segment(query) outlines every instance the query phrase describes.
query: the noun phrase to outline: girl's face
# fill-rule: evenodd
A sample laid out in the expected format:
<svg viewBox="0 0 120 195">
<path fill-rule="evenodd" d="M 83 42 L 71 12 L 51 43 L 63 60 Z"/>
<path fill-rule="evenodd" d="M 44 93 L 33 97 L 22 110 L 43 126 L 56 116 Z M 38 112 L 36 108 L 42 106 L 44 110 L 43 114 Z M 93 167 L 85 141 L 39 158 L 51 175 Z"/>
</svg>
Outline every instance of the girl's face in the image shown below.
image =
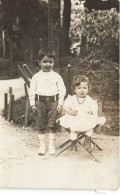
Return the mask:
<svg viewBox="0 0 120 195">
<path fill-rule="evenodd" d="M 48 72 L 51 71 L 54 65 L 54 59 L 52 58 L 50 58 L 46 56 L 42 58 L 40 63 L 41 67 L 44 72 Z"/>
<path fill-rule="evenodd" d="M 77 96 L 82 98 L 86 96 L 88 92 L 88 86 L 87 82 L 81 82 L 81 84 L 80 85 L 75 87 L 75 92 Z"/>
</svg>

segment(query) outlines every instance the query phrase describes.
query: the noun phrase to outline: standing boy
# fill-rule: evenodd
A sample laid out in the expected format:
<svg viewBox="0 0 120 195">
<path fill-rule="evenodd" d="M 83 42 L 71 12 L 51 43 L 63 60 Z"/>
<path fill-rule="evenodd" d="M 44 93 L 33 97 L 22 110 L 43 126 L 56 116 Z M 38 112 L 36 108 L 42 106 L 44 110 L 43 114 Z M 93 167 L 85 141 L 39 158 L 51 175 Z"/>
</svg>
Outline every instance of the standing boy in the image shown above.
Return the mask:
<svg viewBox="0 0 120 195">
<path fill-rule="evenodd" d="M 41 70 L 33 76 L 31 81 L 29 94 L 30 104 L 32 111 L 36 113 L 36 127 L 38 131 L 38 137 L 40 142 L 40 146 L 38 152 L 39 155 L 44 155 L 46 151 L 45 144 L 45 136 L 46 126 L 49 133 L 49 154 L 54 156 L 55 152 L 55 132 L 56 132 L 55 128 L 57 116 L 57 112 L 61 112 L 63 104 L 65 93 L 66 95 L 66 89 L 62 78 L 59 74 L 52 70 L 54 65 L 55 56 L 52 53 L 48 52 L 50 53 L 45 52 L 47 53 L 42 53 L 39 58 L 39 65 L 41 65 Z"/>
</svg>

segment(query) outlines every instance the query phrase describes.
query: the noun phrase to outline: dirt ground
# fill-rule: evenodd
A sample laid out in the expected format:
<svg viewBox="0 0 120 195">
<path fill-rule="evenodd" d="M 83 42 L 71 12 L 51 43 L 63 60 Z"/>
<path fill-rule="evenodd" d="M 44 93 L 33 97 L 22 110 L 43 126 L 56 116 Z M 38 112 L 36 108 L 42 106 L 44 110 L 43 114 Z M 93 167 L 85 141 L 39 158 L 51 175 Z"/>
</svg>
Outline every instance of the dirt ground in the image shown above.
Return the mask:
<svg viewBox="0 0 120 195">
<path fill-rule="evenodd" d="M 119 136 L 110 136 L 102 134 L 94 134 L 93 137 L 94 141 L 104 150 L 100 151 L 95 148 L 94 153 L 96 157 L 101 161 L 97 162 L 78 144 L 78 152 L 72 151 L 69 149 L 57 157 L 49 156 L 47 152 L 45 156 L 38 156 L 37 152 L 39 144 L 37 136 L 37 132 L 32 130 L 31 128 L 26 128 L 18 127 L 4 120 L 0 114 L 0 188 L 29 188 L 66 189 L 99 189 L 103 190 L 118 189 L 119 183 L 119 154 L 118 156 L 119 148 Z M 68 139 L 68 133 L 64 131 L 61 133 L 57 133 L 56 138 L 56 146 L 58 146 L 64 141 Z M 48 133 L 46 136 L 46 144 L 48 149 Z"/>
</svg>

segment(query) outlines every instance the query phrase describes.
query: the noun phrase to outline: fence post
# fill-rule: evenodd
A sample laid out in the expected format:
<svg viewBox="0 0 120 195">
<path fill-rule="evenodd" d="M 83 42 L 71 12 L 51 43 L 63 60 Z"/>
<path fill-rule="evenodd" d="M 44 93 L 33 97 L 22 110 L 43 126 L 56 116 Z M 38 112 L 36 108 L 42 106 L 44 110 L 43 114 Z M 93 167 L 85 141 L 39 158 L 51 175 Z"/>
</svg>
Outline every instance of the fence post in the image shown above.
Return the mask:
<svg viewBox="0 0 120 195">
<path fill-rule="evenodd" d="M 12 87 L 9 87 L 9 95 L 12 95 Z"/>
<path fill-rule="evenodd" d="M 29 88 L 30 86 L 30 82 L 28 78 L 27 77 L 27 76 L 24 71 L 19 64 L 18 66 L 17 64 L 18 70 L 20 74 L 21 75 L 28 86 Z"/>
<path fill-rule="evenodd" d="M 8 111 L 8 116 L 7 120 L 10 122 L 13 118 L 13 109 L 14 99 L 14 95 L 12 93 L 10 96 L 9 106 Z"/>
<path fill-rule="evenodd" d="M 23 64 L 23 67 L 24 69 L 27 73 L 30 79 L 31 77 L 32 79 L 33 73 L 32 72 L 27 65 L 28 64 Z"/>
<path fill-rule="evenodd" d="M 26 103 L 25 116 L 25 127 L 29 126 L 28 125 L 30 114 L 30 107 L 29 98 L 27 96 Z"/>
<path fill-rule="evenodd" d="M 98 115 L 99 117 L 102 116 L 102 103 L 100 101 L 98 104 Z M 101 133 L 101 126 L 98 126 L 96 129 L 96 133 L 99 134 Z"/>
<path fill-rule="evenodd" d="M 68 69 L 68 94 L 72 95 L 71 94 L 71 65 L 69 64 L 67 65 Z"/>
<path fill-rule="evenodd" d="M 24 83 L 25 96 L 27 99 L 28 95 L 28 92 L 26 83 Z"/>
<path fill-rule="evenodd" d="M 5 93 L 4 96 L 4 109 L 5 119 L 7 119 L 7 111 L 8 99 L 8 93 Z"/>
</svg>

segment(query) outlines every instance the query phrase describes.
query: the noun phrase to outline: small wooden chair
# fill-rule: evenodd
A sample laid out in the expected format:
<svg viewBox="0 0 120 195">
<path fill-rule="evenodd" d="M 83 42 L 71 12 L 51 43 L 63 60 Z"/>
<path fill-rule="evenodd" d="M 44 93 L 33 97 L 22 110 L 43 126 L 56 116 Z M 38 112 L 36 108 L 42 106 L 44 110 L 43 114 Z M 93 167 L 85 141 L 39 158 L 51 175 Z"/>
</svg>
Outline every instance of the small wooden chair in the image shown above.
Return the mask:
<svg viewBox="0 0 120 195">
<path fill-rule="evenodd" d="M 66 150 L 71 147 L 71 150 L 74 148 L 72 147 L 76 145 L 75 149 L 77 152 L 77 144 L 78 142 L 80 146 L 81 145 L 94 159 L 94 160 L 100 162 L 93 153 L 92 153 L 95 148 L 96 148 L 101 151 L 103 151 L 91 138 L 91 145 L 95 146 L 94 147 L 92 151 L 90 151 L 87 149 L 86 149 L 84 145 L 81 141 L 84 137 L 85 139 L 85 133 L 83 132 L 79 132 L 81 133 L 78 133 L 77 139 L 74 141 L 72 141 L 69 139 L 62 144 L 58 147 L 58 150 L 55 155 L 56 157 L 58 156 Z M 98 103 L 98 116 L 102 116 L 102 103 Z M 94 129 L 96 132 L 100 134 L 101 132 L 101 126 L 97 125 Z M 65 130 L 68 131 L 70 134 L 70 130 L 68 129 Z"/>
<path fill-rule="evenodd" d="M 84 132 L 80 132 L 79 134 L 78 132 L 77 139 L 74 141 L 72 141 L 69 139 L 63 143 L 57 148 L 58 150 L 55 155 L 55 157 L 59 156 L 59 155 L 69 148 L 71 147 L 71 151 L 72 150 L 74 146 L 77 153 L 77 143 L 81 146 L 93 157 L 95 161 L 100 162 L 93 153 L 92 153 L 95 148 L 96 148 L 101 151 L 103 151 L 91 138 L 91 145 L 92 145 L 95 147 L 91 150 L 93 151 L 88 151 L 90 150 L 86 149 L 84 145 L 81 141 L 84 137 L 85 139 L 85 134 Z M 67 128 L 66 130 L 70 132 L 69 128 L 68 130 Z"/>
</svg>

